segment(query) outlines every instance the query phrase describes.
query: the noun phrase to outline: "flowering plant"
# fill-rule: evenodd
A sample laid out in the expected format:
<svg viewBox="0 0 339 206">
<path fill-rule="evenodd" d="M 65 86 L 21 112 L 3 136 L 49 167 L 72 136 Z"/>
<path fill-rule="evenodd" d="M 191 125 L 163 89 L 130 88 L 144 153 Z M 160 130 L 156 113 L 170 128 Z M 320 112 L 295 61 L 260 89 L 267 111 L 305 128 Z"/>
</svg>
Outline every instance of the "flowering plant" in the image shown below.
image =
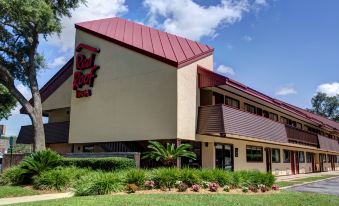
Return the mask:
<svg viewBox="0 0 339 206">
<path fill-rule="evenodd" d="M 230 191 L 230 188 L 227 184 L 225 187 L 224 185 L 223 191 L 228 192 Z"/>
<path fill-rule="evenodd" d="M 146 180 L 144 184 L 145 188 L 149 189 L 153 189 L 155 186 L 155 182 L 151 180 L 147 180 L 147 182 Z"/>
<path fill-rule="evenodd" d="M 279 185 L 276 185 L 276 184 L 272 186 L 272 190 L 279 190 L 279 188 L 280 190 Z"/>
<path fill-rule="evenodd" d="M 249 189 L 248 188 L 248 187 L 243 186 L 242 188 L 242 192 L 247 193 Z"/>
<path fill-rule="evenodd" d="M 216 192 L 217 191 L 219 187 L 218 183 L 212 182 L 208 184 L 208 187 L 211 192 Z"/>
<path fill-rule="evenodd" d="M 197 184 L 193 184 L 192 187 L 192 191 L 197 192 L 199 192 L 200 188 L 201 187 Z"/>
</svg>

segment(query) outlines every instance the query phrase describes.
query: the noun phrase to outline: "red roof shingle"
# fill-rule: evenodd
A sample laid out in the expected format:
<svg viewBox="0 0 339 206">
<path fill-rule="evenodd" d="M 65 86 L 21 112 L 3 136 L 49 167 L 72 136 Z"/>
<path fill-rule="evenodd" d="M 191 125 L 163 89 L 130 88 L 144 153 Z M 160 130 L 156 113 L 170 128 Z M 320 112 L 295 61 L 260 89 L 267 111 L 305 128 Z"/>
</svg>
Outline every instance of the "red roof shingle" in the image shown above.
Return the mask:
<svg viewBox="0 0 339 206">
<path fill-rule="evenodd" d="M 76 28 L 119 45 L 133 50 L 163 62 L 179 68 L 212 54 L 214 50 L 212 47 L 184 38 L 143 25 L 120 18 L 116 17 L 114 18 L 110 18 L 79 23 L 75 24 Z"/>
</svg>

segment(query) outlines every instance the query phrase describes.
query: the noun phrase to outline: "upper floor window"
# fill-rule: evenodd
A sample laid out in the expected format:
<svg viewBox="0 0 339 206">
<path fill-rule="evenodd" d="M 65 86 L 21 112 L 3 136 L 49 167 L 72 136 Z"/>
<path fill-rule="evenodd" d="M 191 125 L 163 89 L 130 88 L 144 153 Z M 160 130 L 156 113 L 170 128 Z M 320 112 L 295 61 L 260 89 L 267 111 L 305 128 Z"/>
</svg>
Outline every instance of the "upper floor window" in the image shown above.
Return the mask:
<svg viewBox="0 0 339 206">
<path fill-rule="evenodd" d="M 245 103 L 244 106 L 245 111 L 255 114 L 256 114 L 256 107 L 252 105 Z"/>
<path fill-rule="evenodd" d="M 276 121 L 278 121 L 278 115 L 274 113 L 270 112 L 269 115 L 269 119 Z"/>
<path fill-rule="evenodd" d="M 246 153 L 247 161 L 250 162 L 262 162 L 263 160 L 263 148 L 258 146 L 251 146 L 247 145 L 246 148 Z"/>
<path fill-rule="evenodd" d="M 213 91 L 214 103 L 215 105 L 220 104 L 224 104 L 224 95 L 214 92 Z"/>
<path fill-rule="evenodd" d="M 225 96 L 225 104 L 235 108 L 238 108 L 239 110 L 240 106 L 239 100 L 237 100 L 227 96 Z"/>
<path fill-rule="evenodd" d="M 307 126 L 306 125 L 307 130 L 311 132 L 315 132 L 314 133 L 320 134 L 320 130 L 318 130 L 318 129 Z"/>
<path fill-rule="evenodd" d="M 269 118 L 269 112 L 265 110 L 263 110 L 263 115 L 265 118 Z"/>
<path fill-rule="evenodd" d="M 297 128 L 302 129 L 302 124 L 298 122 L 297 121 L 296 126 Z"/>
</svg>

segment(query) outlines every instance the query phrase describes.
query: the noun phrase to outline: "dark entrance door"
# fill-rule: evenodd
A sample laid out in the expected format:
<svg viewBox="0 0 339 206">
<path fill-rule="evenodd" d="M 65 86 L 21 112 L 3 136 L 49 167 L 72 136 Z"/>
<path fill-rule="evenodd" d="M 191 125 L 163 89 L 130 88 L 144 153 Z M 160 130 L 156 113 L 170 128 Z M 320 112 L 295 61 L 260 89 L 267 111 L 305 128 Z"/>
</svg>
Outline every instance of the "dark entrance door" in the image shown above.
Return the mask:
<svg viewBox="0 0 339 206">
<path fill-rule="evenodd" d="M 216 155 L 215 162 L 217 168 L 221 168 L 226 170 L 230 170 L 233 171 L 233 145 L 224 144 L 219 144 L 218 142 L 215 146 L 215 157 Z"/>
<path fill-rule="evenodd" d="M 324 166 L 324 164 L 322 163 L 326 162 L 326 155 L 324 154 L 319 154 L 320 164 L 320 171 L 323 172 L 325 171 Z"/>
<path fill-rule="evenodd" d="M 292 174 L 299 174 L 299 163 L 298 152 L 296 151 L 291 151 L 291 166 Z"/>
<path fill-rule="evenodd" d="M 312 172 L 316 172 L 316 165 L 315 158 L 315 154 L 312 153 L 311 155 L 312 167 Z"/>
<path fill-rule="evenodd" d="M 272 172 L 272 149 L 270 148 L 265 148 L 266 154 L 266 166 L 267 172 Z"/>
</svg>

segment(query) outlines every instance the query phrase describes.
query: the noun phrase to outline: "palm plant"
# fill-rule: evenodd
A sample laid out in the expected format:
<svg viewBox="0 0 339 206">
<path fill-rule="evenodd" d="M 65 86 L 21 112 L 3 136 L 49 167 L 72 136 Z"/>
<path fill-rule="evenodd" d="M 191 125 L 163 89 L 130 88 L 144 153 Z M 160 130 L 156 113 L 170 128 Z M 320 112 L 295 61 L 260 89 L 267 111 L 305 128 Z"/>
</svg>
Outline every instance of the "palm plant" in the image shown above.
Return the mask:
<svg viewBox="0 0 339 206">
<path fill-rule="evenodd" d="M 166 147 L 159 142 L 155 141 L 149 141 L 149 145 L 147 147 L 151 150 L 143 154 L 145 155 L 141 158 L 144 159 L 149 158 L 157 161 L 161 161 L 167 166 L 173 166 L 176 164 L 176 160 L 180 157 L 185 157 L 196 160 L 196 154 L 188 149 L 192 149 L 192 145 L 188 144 L 182 144 L 175 148 L 175 144 L 171 143 L 172 144 L 168 143 L 167 142 Z"/>
<path fill-rule="evenodd" d="M 45 150 L 43 150 L 33 153 L 27 157 L 21 162 L 19 166 L 23 170 L 23 174 L 27 176 L 31 176 L 39 174 L 44 171 L 51 169 L 59 165 L 60 161 L 62 157 L 60 155 L 53 151 L 49 149 Z"/>
</svg>

